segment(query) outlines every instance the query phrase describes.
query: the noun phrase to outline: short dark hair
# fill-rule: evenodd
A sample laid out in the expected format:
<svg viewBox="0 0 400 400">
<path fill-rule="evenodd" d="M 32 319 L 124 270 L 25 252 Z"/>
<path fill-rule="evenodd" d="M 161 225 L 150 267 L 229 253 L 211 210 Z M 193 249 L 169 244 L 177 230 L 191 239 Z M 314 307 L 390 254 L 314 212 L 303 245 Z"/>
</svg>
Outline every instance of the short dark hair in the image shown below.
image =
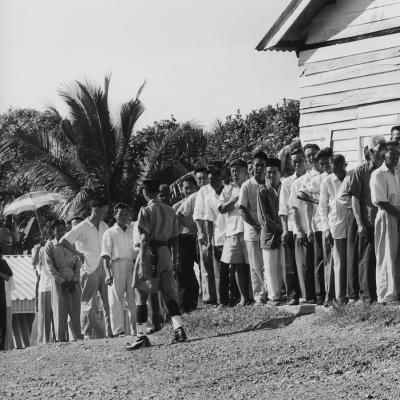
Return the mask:
<svg viewBox="0 0 400 400">
<path fill-rule="evenodd" d="M 400 126 L 394 126 L 392 127 L 390 133 L 391 131 L 391 134 L 396 130 L 400 132 Z"/>
<path fill-rule="evenodd" d="M 331 156 L 330 161 L 333 163 L 331 164 L 337 165 L 341 163 L 345 163 L 346 161 L 344 155 L 340 154 L 335 154 Z"/>
<path fill-rule="evenodd" d="M 103 207 L 108 205 L 108 203 L 106 199 L 102 197 L 95 197 L 97 198 L 93 198 L 90 202 L 90 208 Z"/>
<path fill-rule="evenodd" d="M 116 204 L 115 205 L 113 209 L 114 214 L 115 213 L 120 209 L 125 209 L 129 210 L 130 209 L 128 205 L 127 204 L 123 202 L 120 202 Z"/>
<path fill-rule="evenodd" d="M 247 167 L 247 163 L 242 159 L 238 158 L 237 159 L 233 159 L 229 164 L 230 169 L 231 168 L 234 167 L 245 168 Z"/>
<path fill-rule="evenodd" d="M 204 167 L 197 167 L 194 171 L 195 174 L 199 173 L 203 173 L 207 174 L 207 169 Z"/>
<path fill-rule="evenodd" d="M 317 144 L 313 143 L 307 143 L 303 148 L 304 153 L 307 149 L 311 149 L 314 150 L 318 152 L 320 149 L 320 148 Z"/>
<path fill-rule="evenodd" d="M 332 149 L 328 147 L 327 148 L 321 149 L 315 156 L 316 161 L 320 160 L 322 158 L 328 158 L 332 157 L 333 153 Z"/>
<path fill-rule="evenodd" d="M 267 163 L 266 162 L 267 167 L 275 167 L 279 169 L 280 171 L 281 167 L 281 163 L 280 159 L 276 158 L 268 158 Z"/>
<path fill-rule="evenodd" d="M 261 151 L 258 151 L 254 153 L 252 157 L 252 161 L 254 161 L 256 159 L 261 159 L 265 161 L 269 160 L 268 159 L 268 157 L 265 152 Z"/>
<path fill-rule="evenodd" d="M 214 165 L 210 165 L 212 166 L 209 166 L 207 170 L 207 174 L 210 175 L 221 176 L 221 170 L 215 166 Z"/>
<path fill-rule="evenodd" d="M 66 224 L 64 220 L 60 219 L 56 219 L 52 221 L 51 228 L 53 230 L 58 226 L 62 225 L 62 226 L 66 227 Z"/>
<path fill-rule="evenodd" d="M 182 186 L 184 182 L 186 182 L 190 183 L 194 185 L 196 185 L 196 181 L 194 177 L 192 176 L 194 175 L 186 175 L 186 176 L 182 178 L 181 185 Z"/>
<path fill-rule="evenodd" d="M 304 158 L 305 156 L 303 149 L 299 148 L 297 149 L 295 149 L 291 151 L 289 155 L 291 156 L 300 155 Z"/>
<path fill-rule="evenodd" d="M 3 253 L 3 249 L 0 245 L 0 255 L 4 254 Z"/>
</svg>

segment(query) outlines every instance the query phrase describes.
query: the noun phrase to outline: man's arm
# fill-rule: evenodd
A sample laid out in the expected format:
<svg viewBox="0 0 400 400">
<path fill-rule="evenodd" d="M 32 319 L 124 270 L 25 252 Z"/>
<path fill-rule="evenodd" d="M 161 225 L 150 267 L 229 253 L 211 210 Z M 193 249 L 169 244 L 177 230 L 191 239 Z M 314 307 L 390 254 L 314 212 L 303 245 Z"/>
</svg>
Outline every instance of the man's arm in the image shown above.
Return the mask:
<svg viewBox="0 0 400 400">
<path fill-rule="evenodd" d="M 237 202 L 239 197 L 237 196 L 235 197 L 233 197 L 229 200 L 221 204 L 218 208 L 219 212 L 222 214 L 226 213 L 235 209 L 235 206 Z"/>
<path fill-rule="evenodd" d="M 363 222 L 361 214 L 361 209 L 360 202 L 358 198 L 354 196 L 352 196 L 352 207 L 353 213 L 357 223 L 358 228 L 358 232 L 361 238 L 362 237 L 366 237 L 366 228 Z"/>
<path fill-rule="evenodd" d="M 31 262 L 32 266 L 35 267 L 38 265 L 39 261 L 39 256 L 40 248 L 41 248 L 40 244 L 36 244 L 33 249 L 32 253 Z"/>
<path fill-rule="evenodd" d="M 114 242 L 113 244 L 112 238 L 109 232 L 109 230 L 107 230 L 104 234 L 102 240 L 102 247 L 101 252 L 102 262 L 106 277 L 105 278 L 105 283 L 108 285 L 112 285 L 113 281 L 113 279 L 111 269 L 111 258 Z"/>
<path fill-rule="evenodd" d="M 330 229 L 328 221 L 329 203 L 329 193 L 328 186 L 326 181 L 324 181 L 321 185 L 320 197 L 319 202 L 320 206 L 319 209 L 321 220 L 321 222 L 323 226 L 323 234 L 324 238 L 328 243 L 332 244 L 333 242 L 333 238 Z"/>
<path fill-rule="evenodd" d="M 246 207 L 240 206 L 239 209 L 240 214 L 245 222 L 253 227 L 258 230 L 260 229 L 258 222 L 255 222 L 253 218 L 251 216 Z"/>
<path fill-rule="evenodd" d="M 113 278 L 111 270 L 111 260 L 110 256 L 106 255 L 103 255 L 102 258 L 104 271 L 106 276 L 105 281 L 106 284 L 111 286 L 113 282 Z"/>
<path fill-rule="evenodd" d="M 379 202 L 378 205 L 385 211 L 395 217 L 399 219 L 400 219 L 400 210 L 399 210 L 388 202 Z"/>
<path fill-rule="evenodd" d="M 5 281 L 9 281 L 10 277 L 13 275 L 12 271 L 9 266 L 5 260 L 0 260 L 0 279 L 2 279 Z"/>
<path fill-rule="evenodd" d="M 75 257 L 74 272 L 73 281 L 76 282 L 80 282 L 80 275 L 81 263 L 79 257 Z"/>
</svg>

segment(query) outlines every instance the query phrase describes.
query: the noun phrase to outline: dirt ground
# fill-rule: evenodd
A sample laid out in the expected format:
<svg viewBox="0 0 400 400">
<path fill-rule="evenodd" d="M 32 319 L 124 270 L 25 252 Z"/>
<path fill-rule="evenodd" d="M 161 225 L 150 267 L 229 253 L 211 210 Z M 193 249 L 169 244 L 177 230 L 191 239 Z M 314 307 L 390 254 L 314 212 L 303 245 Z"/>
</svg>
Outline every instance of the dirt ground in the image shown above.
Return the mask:
<svg viewBox="0 0 400 400">
<path fill-rule="evenodd" d="M 129 338 L 94 340 L 40 346 L 0 353 L 0 398 L 29 399 L 261 399 L 325 399 L 400 399 L 400 336 L 399 313 L 397 309 L 382 315 L 376 310 L 373 318 L 370 311 L 337 313 L 333 316 L 322 313 L 295 318 L 285 313 L 265 308 L 248 307 L 243 309 L 203 310 L 184 317 L 189 338 L 188 343 L 171 345 L 172 328 L 168 325 L 160 332 L 151 336 L 153 347 L 135 352 L 126 352 L 124 347 Z"/>
</svg>

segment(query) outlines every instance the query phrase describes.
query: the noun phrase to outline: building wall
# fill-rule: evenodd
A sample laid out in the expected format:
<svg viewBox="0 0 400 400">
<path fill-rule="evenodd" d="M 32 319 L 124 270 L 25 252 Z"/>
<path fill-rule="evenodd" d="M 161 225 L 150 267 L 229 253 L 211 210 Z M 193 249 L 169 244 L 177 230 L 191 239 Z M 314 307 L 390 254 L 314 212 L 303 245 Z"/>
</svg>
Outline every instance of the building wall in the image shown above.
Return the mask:
<svg viewBox="0 0 400 400">
<path fill-rule="evenodd" d="M 362 149 L 368 137 L 375 134 L 389 134 L 392 125 L 400 125 L 400 34 L 389 35 L 360 40 L 301 52 L 299 56 L 299 73 L 301 102 L 300 135 L 303 142 L 317 142 L 321 146 L 326 147 L 333 143 L 334 151 L 343 153 L 347 158 L 351 168 L 362 162 Z M 357 0 L 352 0 L 351 3 L 361 3 Z M 363 0 L 364 5 L 370 0 Z M 381 1 L 382 4 L 390 1 Z"/>
</svg>

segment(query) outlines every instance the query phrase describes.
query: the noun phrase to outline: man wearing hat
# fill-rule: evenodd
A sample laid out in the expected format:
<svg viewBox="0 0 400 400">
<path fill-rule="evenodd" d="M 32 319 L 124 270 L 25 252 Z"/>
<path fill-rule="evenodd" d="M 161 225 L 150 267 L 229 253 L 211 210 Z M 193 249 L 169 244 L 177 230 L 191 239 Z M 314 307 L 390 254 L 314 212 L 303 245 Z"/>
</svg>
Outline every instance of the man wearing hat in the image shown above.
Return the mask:
<svg viewBox="0 0 400 400">
<path fill-rule="evenodd" d="M 140 209 L 138 217 L 138 228 L 140 236 L 140 250 L 134 271 L 133 284 L 136 296 L 137 332 L 137 340 L 126 346 L 127 350 L 134 350 L 151 346 L 150 342 L 146 335 L 147 309 L 147 300 L 149 295 L 161 290 L 174 327 L 174 336 L 173 343 L 186 341 L 186 335 L 182 325 L 182 321 L 178 301 L 178 291 L 173 271 L 173 264 L 179 267 L 177 256 L 178 249 L 177 240 L 179 234 L 178 221 L 173 209 L 160 201 L 158 197 L 160 182 L 156 178 L 143 181 L 143 195 L 148 204 Z M 172 260 L 169 244 L 172 243 Z"/>
<path fill-rule="evenodd" d="M 236 159 L 231 161 L 229 166 L 232 179 L 232 183 L 224 187 L 219 199 L 219 205 L 218 209 L 220 213 L 226 215 L 226 229 L 225 233 L 226 239 L 224 243 L 221 259 L 221 262 L 231 265 L 235 275 L 236 281 L 240 294 L 240 306 L 248 305 L 250 296 L 249 291 L 249 264 L 246 244 L 244 238 L 244 223 L 240 213 L 238 204 L 240 189 L 247 177 L 247 163 L 241 159 Z"/>
<path fill-rule="evenodd" d="M 273 158 L 268 158 L 266 163 L 267 171 L 267 176 L 266 183 L 259 188 L 257 198 L 257 212 L 261 227 L 260 240 L 260 244 L 263 256 L 264 272 L 264 277 L 269 299 L 268 305 L 278 305 L 281 298 L 281 291 L 283 283 L 283 254 L 281 251 L 281 236 L 283 231 L 279 215 L 279 201 L 280 171 L 281 163 L 279 159 Z"/>
</svg>

